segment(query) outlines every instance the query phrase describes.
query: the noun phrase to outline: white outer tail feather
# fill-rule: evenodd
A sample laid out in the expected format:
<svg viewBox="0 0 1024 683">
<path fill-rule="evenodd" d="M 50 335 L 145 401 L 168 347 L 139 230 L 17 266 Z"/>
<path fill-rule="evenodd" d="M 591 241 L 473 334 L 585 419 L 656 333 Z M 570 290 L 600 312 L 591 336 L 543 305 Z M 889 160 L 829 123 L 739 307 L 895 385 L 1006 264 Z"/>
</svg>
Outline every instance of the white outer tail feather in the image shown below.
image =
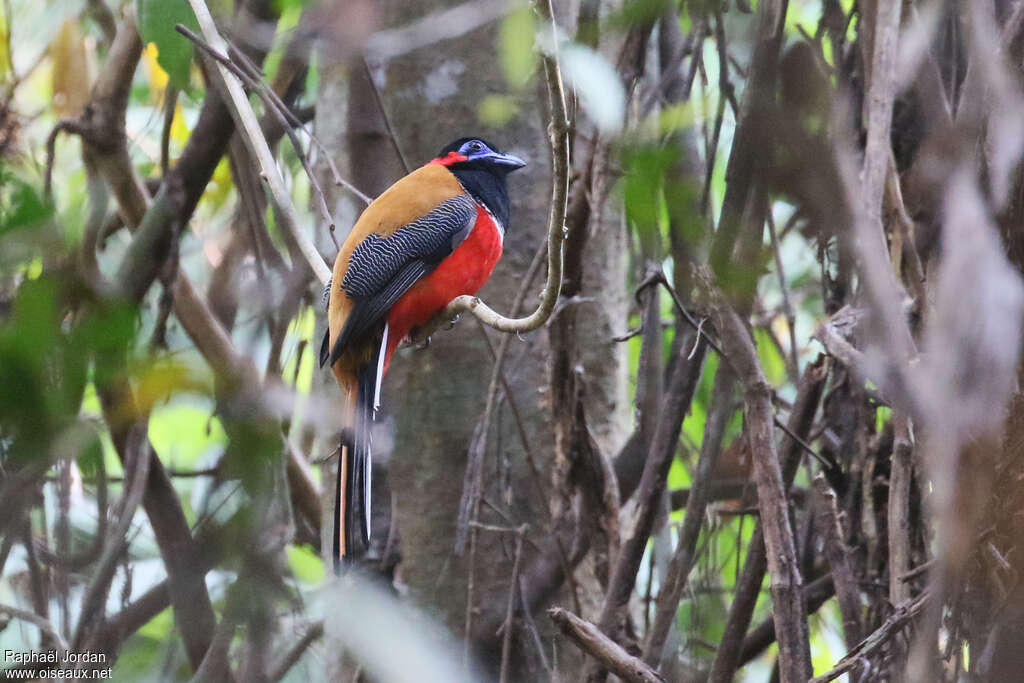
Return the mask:
<svg viewBox="0 0 1024 683">
<path fill-rule="evenodd" d="M 381 390 L 386 358 L 386 353 L 389 337 L 389 326 L 386 322 L 383 331 L 381 344 L 378 355 L 374 393 L 373 408 L 370 418 L 372 422 L 375 418 L 376 412 L 380 407 Z M 364 518 L 366 538 L 370 538 L 371 528 L 372 478 L 372 467 L 371 460 L 368 456 L 364 462 L 364 507 L 365 513 Z"/>
</svg>

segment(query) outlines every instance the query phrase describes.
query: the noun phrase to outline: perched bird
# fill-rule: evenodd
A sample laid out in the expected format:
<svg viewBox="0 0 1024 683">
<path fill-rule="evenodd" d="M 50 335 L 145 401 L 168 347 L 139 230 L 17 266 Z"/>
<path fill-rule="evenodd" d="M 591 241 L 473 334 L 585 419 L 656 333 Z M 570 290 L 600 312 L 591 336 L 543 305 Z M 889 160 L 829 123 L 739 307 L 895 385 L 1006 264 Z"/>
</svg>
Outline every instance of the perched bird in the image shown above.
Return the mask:
<svg viewBox="0 0 1024 683">
<path fill-rule="evenodd" d="M 503 153 L 481 138 L 461 138 L 444 147 L 435 159 L 396 182 L 366 208 L 344 242 L 335 261 L 328 303 L 328 330 L 321 347 L 319 364 L 329 363 L 347 399 L 337 480 L 333 545 L 335 570 L 367 551 L 370 532 L 370 427 L 380 400 L 380 385 L 394 351 L 413 328 L 424 324 L 459 295 L 474 294 L 488 279 L 501 255 L 510 210 L 506 175 L 526 164 L 518 157 Z"/>
</svg>

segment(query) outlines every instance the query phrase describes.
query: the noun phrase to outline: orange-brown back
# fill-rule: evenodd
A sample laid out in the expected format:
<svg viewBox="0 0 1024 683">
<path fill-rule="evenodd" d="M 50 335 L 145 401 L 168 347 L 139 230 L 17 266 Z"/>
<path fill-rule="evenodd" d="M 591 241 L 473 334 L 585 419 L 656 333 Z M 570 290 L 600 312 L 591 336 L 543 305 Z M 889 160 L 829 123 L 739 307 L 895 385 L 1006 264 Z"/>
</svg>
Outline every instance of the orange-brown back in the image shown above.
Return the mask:
<svg viewBox="0 0 1024 683">
<path fill-rule="evenodd" d="M 351 311 L 354 302 L 341 288 L 351 255 L 358 244 L 372 233 L 386 236 L 428 213 L 443 202 L 464 192 L 457 178 L 445 166 L 434 164 L 421 167 L 396 182 L 368 206 L 357 221 L 340 249 L 334 265 L 332 287 L 328 304 L 329 341 L 331 349 Z M 350 384 L 357 368 L 371 358 L 374 349 L 372 343 L 365 348 L 354 348 L 344 353 L 332 368 L 340 384 L 345 388 Z"/>
</svg>

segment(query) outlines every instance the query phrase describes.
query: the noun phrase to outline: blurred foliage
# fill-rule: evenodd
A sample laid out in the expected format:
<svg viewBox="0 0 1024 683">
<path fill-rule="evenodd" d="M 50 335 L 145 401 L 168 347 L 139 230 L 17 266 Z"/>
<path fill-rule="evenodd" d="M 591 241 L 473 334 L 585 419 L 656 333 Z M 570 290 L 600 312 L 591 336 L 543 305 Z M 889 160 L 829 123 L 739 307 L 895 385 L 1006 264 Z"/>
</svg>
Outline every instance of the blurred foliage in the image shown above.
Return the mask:
<svg viewBox="0 0 1024 683">
<path fill-rule="evenodd" d="M 16 152 L 0 159 L 0 387 L 0 462 L 6 469 L 33 460 L 74 459 L 78 470 L 70 521 L 79 546 L 96 538 L 95 481 L 103 457 L 110 477 L 122 474 L 98 398 L 100 391 L 122 380 L 131 384 L 138 404 L 120 418 L 146 417 L 148 437 L 165 468 L 190 475 L 173 479 L 190 525 L 237 522 L 237 542 L 248 543 L 262 511 L 257 494 L 274 487 L 273 468 L 287 440 L 297 444 L 303 429 L 282 432 L 280 422 L 254 418 L 250 406 L 225 403 L 213 374 L 172 315 L 163 347 L 150 345 L 160 312 L 161 284 L 136 307 L 99 295 L 80 278 L 74 266 L 90 202 L 77 141 L 61 137 L 53 167 L 54 197 L 43 197 L 46 137 L 59 118 L 74 115 L 88 97 L 92 63 L 102 63 L 107 48 L 95 23 L 80 13 L 82 3 L 11 0 L 14 17 L 0 16 L 0 80 L 7 82 L 13 72 L 23 79 L 11 103 L 22 114 Z M 673 170 L 695 150 L 700 168 L 714 159 L 709 202 L 713 216 L 720 210 L 735 119 L 726 105 L 718 148 L 706 148 L 722 93 L 714 77 L 721 65 L 712 40 L 701 46 L 704 67 L 688 103 L 656 108 L 616 147 L 617 195 L 623 202 L 635 252 L 659 259 L 669 274 L 675 265 L 666 254 L 674 228 L 699 257 L 708 249 L 706 221 L 692 209 L 700 201 L 700 188 Z M 127 122 L 132 160 L 142 177 L 158 178 L 163 103 L 169 85 L 182 91 L 168 131 L 173 161 L 194 128 L 206 90 L 193 65 L 193 45 L 174 30 L 175 23 L 197 26 L 186 0 L 135 0 L 139 30 L 147 50 L 133 80 Z M 717 642 L 753 527 L 751 519 L 728 510 L 714 510 L 699 542 L 702 553 L 690 596 L 681 603 L 677 624 L 690 643 Z M 522 93 L 537 86 L 537 34 L 544 32 L 526 4 L 501 18 L 494 47 L 508 87 L 481 99 L 476 109 L 480 124 L 498 127 L 522 110 Z M 593 47 L 597 26 L 582 26 L 577 38 L 560 46 L 566 80 L 574 86 L 580 112 L 611 135 L 633 114 L 614 66 Z M 180 244 L 181 267 L 204 292 L 216 267 L 228 256 L 228 225 L 238 197 L 226 159 L 219 165 Z M 170 610 L 165 608 L 122 645 L 115 671 L 115 680 L 188 679 L 189 668 Z M 307 299 L 287 325 L 281 352 L 281 380 L 298 394 L 288 409 L 294 425 L 312 418 L 316 310 Z M 788 335 L 779 325 L 781 293 L 773 265 L 765 258 L 767 275 L 745 271 L 728 274 L 757 289 L 769 323 L 754 330 L 760 359 L 777 394 L 791 398 L 795 389 L 786 367 Z M 824 315 L 814 244 L 794 230 L 780 244 L 801 341 Z M 242 303 L 230 340 L 260 369 L 267 367 L 271 347 L 268 320 L 282 286 L 260 282 L 260 294 Z M 687 488 L 702 440 L 718 358 L 712 354 L 707 360 L 668 480 L 670 490 Z M 118 573 L 113 592 L 136 598 L 166 576 L 145 516 L 140 511 L 134 522 L 131 573 Z M 312 601 L 326 574 L 324 562 L 308 544 L 292 543 L 286 548 L 287 584 L 293 598 Z M 815 666 L 825 668 L 840 652 L 838 610 L 829 605 L 812 624 Z M 608 16 L 601 29 L 613 32 L 654 20 L 676 4 L 663 0 L 637 0 Z M 28 560 L 20 545 L 12 550 L 0 582 L 0 602 L 20 601 Z M 309 184 L 294 153 L 287 149 L 278 155 L 305 223 L 311 223 Z M 791 1 L 786 31 L 792 40 L 818 21 L 821 2 Z M 102 272 L 114 273 L 131 237 L 122 230 L 105 236 L 97 258 Z M 747 62 L 751 17 L 735 11 L 726 16 L 736 59 Z M 230 586 L 239 580 L 238 564 L 212 571 L 208 583 L 218 611 L 224 608 Z M 309 0 L 279 0 L 281 36 L 295 28 Z M 0 631 L 0 648 L 24 649 L 38 640 L 30 628 Z M 59 513 L 51 480 L 41 529 L 51 535 Z M 285 48 L 280 35 L 265 65 L 272 77 Z M 749 680 L 766 679 L 771 652 L 748 672 Z M 726 432 L 726 446 L 739 438 L 742 419 L 737 411 Z M 639 339 L 629 341 L 629 368 L 634 385 Z M 314 60 L 305 89 L 305 100 L 315 91 L 319 66 Z M 685 4 L 679 21 L 689 31 L 694 0 Z M 696 644 L 687 652 L 703 663 L 712 652 Z M 808 344 L 796 349 L 803 365 L 818 351 Z M 779 217 L 791 215 L 794 207 L 779 199 L 773 207 Z M 667 358 L 678 332 L 667 328 L 664 343 Z M 637 589 L 642 595 L 653 575 L 645 568 Z M 17 39 L 8 55 L 4 39 L 13 26 Z M 663 319 L 673 317 L 672 303 L 663 297 Z M 273 239 L 279 239 L 269 209 L 266 220 Z M 883 408 L 876 413 L 880 428 L 889 417 Z M 84 588 L 76 583 L 70 593 L 79 598 Z M 763 600 L 756 618 L 769 616 Z M 693 149 L 679 134 L 693 134 Z"/>
<path fill-rule="evenodd" d="M 170 84 L 179 89 L 186 89 L 189 84 L 190 69 L 194 47 L 190 41 L 176 31 L 175 26 L 180 23 L 194 31 L 198 31 L 198 25 L 187 0 L 137 0 L 138 29 L 144 44 L 155 44 L 157 52 L 157 60 L 170 79 Z"/>
</svg>

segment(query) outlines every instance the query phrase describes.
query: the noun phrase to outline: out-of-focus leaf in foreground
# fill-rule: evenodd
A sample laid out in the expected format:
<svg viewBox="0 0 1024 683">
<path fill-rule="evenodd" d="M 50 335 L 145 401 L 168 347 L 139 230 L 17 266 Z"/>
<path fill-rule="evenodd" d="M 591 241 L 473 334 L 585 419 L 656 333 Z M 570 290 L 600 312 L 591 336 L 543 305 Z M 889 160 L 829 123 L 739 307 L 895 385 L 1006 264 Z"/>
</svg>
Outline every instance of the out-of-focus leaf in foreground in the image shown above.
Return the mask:
<svg viewBox="0 0 1024 683">
<path fill-rule="evenodd" d="M 158 51 L 157 60 L 160 65 L 168 74 L 171 84 L 180 89 L 185 89 L 188 85 L 193 46 L 185 37 L 177 33 L 174 27 L 179 23 L 198 30 L 194 15 L 186 0 L 138 0 L 137 5 L 139 31 L 144 43 L 155 43 Z"/>
<path fill-rule="evenodd" d="M 464 669 L 460 650 L 445 628 L 413 608 L 381 590 L 374 584 L 350 573 L 330 586 L 323 602 L 326 611 L 325 630 L 331 641 L 343 644 L 346 650 L 374 679 L 383 683 L 469 683 L 482 679 Z"/>
</svg>

